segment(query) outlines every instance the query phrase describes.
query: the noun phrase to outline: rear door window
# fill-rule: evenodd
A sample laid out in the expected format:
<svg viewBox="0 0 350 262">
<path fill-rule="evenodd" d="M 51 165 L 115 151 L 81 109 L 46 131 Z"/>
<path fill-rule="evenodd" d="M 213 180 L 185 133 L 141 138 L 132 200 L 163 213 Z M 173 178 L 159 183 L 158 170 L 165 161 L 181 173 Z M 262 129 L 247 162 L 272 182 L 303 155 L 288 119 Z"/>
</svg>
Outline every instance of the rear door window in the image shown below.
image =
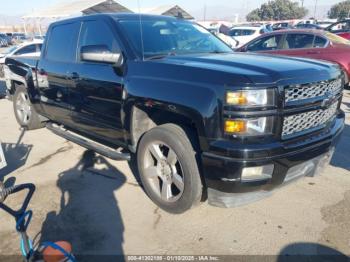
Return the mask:
<svg viewBox="0 0 350 262">
<path fill-rule="evenodd" d="M 76 59 L 76 51 L 78 38 L 80 27 L 80 22 L 70 23 L 57 25 L 52 28 L 49 37 L 45 59 L 49 60 L 61 62 L 74 62 Z"/>
<path fill-rule="evenodd" d="M 314 39 L 314 35 L 308 34 L 288 34 L 284 43 L 283 49 L 298 49 L 313 48 Z"/>
<path fill-rule="evenodd" d="M 315 38 L 314 45 L 312 45 L 316 48 L 321 48 L 325 47 L 327 43 L 327 39 L 324 38 L 319 36 L 316 36 Z"/>
</svg>

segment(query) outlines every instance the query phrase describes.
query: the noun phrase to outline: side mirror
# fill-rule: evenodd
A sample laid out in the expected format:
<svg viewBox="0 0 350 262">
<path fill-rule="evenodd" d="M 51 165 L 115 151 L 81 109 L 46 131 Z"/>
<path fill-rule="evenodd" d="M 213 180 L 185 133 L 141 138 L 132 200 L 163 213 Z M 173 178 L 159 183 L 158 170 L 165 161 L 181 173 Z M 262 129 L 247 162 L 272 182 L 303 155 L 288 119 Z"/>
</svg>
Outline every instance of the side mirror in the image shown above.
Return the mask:
<svg viewBox="0 0 350 262">
<path fill-rule="evenodd" d="M 121 66 L 123 63 L 123 55 L 120 53 L 112 53 L 107 46 L 103 45 L 88 45 L 90 46 L 85 46 L 81 47 L 80 53 L 81 59 L 82 61 L 95 62 L 106 63 L 113 64 L 117 66 Z"/>
</svg>

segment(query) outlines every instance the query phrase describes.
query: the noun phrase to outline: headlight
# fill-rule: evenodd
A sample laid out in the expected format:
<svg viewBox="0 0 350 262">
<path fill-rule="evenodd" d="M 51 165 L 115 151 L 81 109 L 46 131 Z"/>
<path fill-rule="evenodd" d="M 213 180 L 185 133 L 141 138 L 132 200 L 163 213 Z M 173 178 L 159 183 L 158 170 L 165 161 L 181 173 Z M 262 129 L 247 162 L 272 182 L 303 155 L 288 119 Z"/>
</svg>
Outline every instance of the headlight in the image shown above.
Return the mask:
<svg viewBox="0 0 350 262">
<path fill-rule="evenodd" d="M 260 118 L 246 119 L 234 119 L 226 120 L 225 123 L 225 128 L 224 126 L 225 133 L 234 135 L 253 136 L 265 135 L 272 134 L 273 129 L 273 124 L 274 118 L 272 117 L 258 117 Z"/>
<path fill-rule="evenodd" d="M 262 90 L 248 90 L 232 91 L 228 91 L 226 95 L 226 104 L 235 106 L 246 107 L 257 107 L 274 106 L 275 104 L 275 90 L 273 89 L 264 89 Z"/>
</svg>

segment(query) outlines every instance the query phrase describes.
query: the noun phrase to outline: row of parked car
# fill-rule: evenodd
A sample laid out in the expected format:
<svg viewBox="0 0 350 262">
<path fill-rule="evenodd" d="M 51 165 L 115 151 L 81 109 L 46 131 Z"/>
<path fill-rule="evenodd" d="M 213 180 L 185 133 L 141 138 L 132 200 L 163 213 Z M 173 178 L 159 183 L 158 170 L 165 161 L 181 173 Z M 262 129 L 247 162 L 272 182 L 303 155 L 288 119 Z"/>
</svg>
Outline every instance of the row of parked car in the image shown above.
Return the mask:
<svg viewBox="0 0 350 262">
<path fill-rule="evenodd" d="M 35 56 L 36 57 L 40 56 L 40 53 L 43 42 L 43 40 L 41 40 L 35 39 L 31 41 L 27 41 L 17 45 L 13 45 L 0 52 L 0 77 L 3 78 L 4 76 L 4 72 L 3 67 L 5 63 L 6 58 L 9 57 L 22 57 L 22 56 L 26 57 L 31 57 Z"/>
<path fill-rule="evenodd" d="M 16 45 L 17 44 L 25 41 L 29 39 L 28 38 L 24 33 L 0 33 L 0 46 L 3 47 L 7 47 L 12 45 Z"/>
<path fill-rule="evenodd" d="M 325 30 L 338 35 L 349 40 L 350 38 L 350 19 L 345 19 L 347 20 L 338 21 L 333 23 L 325 22 L 314 23 L 308 22 L 310 23 L 305 23 L 301 22 L 294 26 L 288 23 L 279 23 L 275 25 L 274 26 L 274 30 L 289 29 L 310 29 Z"/>
<path fill-rule="evenodd" d="M 218 35 L 221 39 L 233 47 L 236 52 L 246 52 L 263 53 L 273 55 L 281 55 L 298 57 L 325 60 L 339 64 L 345 74 L 347 83 L 349 82 L 350 76 L 350 19 L 331 24 L 327 27 L 309 23 L 308 24 L 300 23 L 293 27 L 287 26 L 288 23 L 278 23 L 271 27 L 267 25 L 255 25 L 234 27 L 227 32 L 226 37 L 221 34 Z"/>
<path fill-rule="evenodd" d="M 228 35 L 236 41 L 236 49 L 244 45 L 250 41 L 263 34 L 269 33 L 275 31 L 285 30 L 302 29 L 309 29 L 322 30 L 336 34 L 346 39 L 350 40 L 350 19 L 341 21 L 328 25 L 329 24 L 304 23 L 303 22 L 293 25 L 287 22 L 273 24 L 262 24 L 258 23 L 246 25 L 235 26 L 229 30 L 225 30 L 224 34 Z"/>
</svg>

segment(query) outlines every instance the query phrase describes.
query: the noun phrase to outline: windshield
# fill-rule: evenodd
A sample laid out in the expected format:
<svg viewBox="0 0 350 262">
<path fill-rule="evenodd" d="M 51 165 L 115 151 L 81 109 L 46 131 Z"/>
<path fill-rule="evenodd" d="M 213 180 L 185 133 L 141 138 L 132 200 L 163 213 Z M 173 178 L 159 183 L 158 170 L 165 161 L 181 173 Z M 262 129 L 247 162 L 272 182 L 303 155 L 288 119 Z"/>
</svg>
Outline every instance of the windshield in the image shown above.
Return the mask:
<svg viewBox="0 0 350 262">
<path fill-rule="evenodd" d="M 330 26 L 329 30 L 332 32 L 336 32 L 341 31 L 350 30 L 350 21 L 343 21 L 345 22 L 340 22 L 336 23 L 331 26 Z"/>
<path fill-rule="evenodd" d="M 254 30 L 246 29 L 232 29 L 229 34 L 231 35 L 229 36 L 247 36 L 252 35 L 256 32 Z"/>
<path fill-rule="evenodd" d="M 228 46 L 205 29 L 198 25 L 182 20 L 156 20 L 142 20 L 142 32 L 140 29 L 140 20 L 123 20 L 119 22 L 128 40 L 136 50 L 141 57 L 142 55 L 142 50 L 144 50 L 143 54 L 144 58 L 150 58 L 155 56 L 200 53 L 209 53 L 234 52 Z M 141 36 L 143 36 L 143 41 L 141 41 Z"/>
<path fill-rule="evenodd" d="M 350 45 L 350 41 L 346 39 L 335 34 L 329 32 L 325 32 L 326 37 L 333 43 L 339 44 L 343 44 Z"/>
</svg>

